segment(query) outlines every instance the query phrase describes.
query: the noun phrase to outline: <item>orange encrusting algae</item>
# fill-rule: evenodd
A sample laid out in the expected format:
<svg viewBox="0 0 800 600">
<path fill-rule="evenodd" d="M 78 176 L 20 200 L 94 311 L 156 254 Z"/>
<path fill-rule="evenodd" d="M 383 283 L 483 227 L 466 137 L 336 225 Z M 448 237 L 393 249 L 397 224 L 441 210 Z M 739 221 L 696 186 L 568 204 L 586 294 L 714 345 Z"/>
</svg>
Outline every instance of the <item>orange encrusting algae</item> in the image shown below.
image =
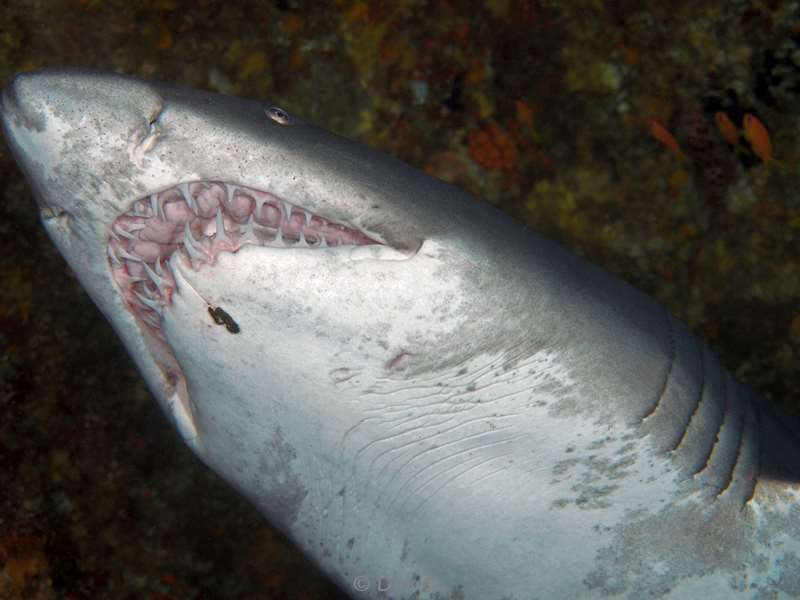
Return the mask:
<svg viewBox="0 0 800 600">
<path fill-rule="evenodd" d="M 491 121 L 480 128 L 470 132 L 468 146 L 470 157 L 487 170 L 511 170 L 517 163 L 517 151 L 513 140 L 510 135 Z"/>
</svg>

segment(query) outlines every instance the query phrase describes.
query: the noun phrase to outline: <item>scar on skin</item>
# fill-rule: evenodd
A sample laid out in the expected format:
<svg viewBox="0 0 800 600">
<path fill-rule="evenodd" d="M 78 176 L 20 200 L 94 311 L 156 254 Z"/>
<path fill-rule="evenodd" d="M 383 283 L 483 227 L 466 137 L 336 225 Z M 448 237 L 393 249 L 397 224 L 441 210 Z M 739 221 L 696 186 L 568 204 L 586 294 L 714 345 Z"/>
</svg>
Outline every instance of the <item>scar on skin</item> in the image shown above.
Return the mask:
<svg viewBox="0 0 800 600">
<path fill-rule="evenodd" d="M 394 357 L 394 358 L 387 362 L 386 368 L 391 370 L 396 369 L 404 369 L 410 359 L 410 355 L 408 352 L 402 351 L 401 352 Z"/>
<path fill-rule="evenodd" d="M 230 315 L 220 307 L 213 307 L 209 306 L 208 311 L 214 321 L 218 325 L 224 325 L 229 332 L 233 334 L 236 334 L 240 332 L 240 328 L 238 325 Z"/>
</svg>

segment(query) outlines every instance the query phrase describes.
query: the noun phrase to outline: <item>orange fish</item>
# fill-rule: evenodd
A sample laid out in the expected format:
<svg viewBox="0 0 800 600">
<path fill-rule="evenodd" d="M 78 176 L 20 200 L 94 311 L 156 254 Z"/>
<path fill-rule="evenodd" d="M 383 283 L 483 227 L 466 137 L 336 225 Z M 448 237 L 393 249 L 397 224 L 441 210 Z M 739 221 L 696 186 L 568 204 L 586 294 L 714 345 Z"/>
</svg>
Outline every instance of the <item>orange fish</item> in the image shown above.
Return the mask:
<svg viewBox="0 0 800 600">
<path fill-rule="evenodd" d="M 686 158 L 680 149 L 677 141 L 673 135 L 660 123 L 654 119 L 648 119 L 647 124 L 650 135 L 655 139 L 666 147 L 682 161 Z"/>
<path fill-rule="evenodd" d="M 723 138 L 729 145 L 734 147 L 741 150 L 741 146 L 739 142 L 739 131 L 726 113 L 722 111 L 717 111 L 714 115 L 714 119 L 718 129 Z"/>
<path fill-rule="evenodd" d="M 743 120 L 744 130 L 744 136 L 750 144 L 753 152 L 762 160 L 765 165 L 774 164 L 786 168 L 788 166 L 773 158 L 772 153 L 772 148 L 769 133 L 767 129 L 761 121 L 751 113 L 746 113 Z"/>
</svg>

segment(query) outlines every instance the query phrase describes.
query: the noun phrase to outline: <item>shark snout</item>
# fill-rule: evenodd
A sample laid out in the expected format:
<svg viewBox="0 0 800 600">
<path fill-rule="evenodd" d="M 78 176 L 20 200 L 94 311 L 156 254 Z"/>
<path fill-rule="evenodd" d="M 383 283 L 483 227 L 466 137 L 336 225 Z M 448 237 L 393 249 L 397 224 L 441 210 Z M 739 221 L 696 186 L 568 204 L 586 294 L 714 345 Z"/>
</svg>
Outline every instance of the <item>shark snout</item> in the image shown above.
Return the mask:
<svg viewBox="0 0 800 600">
<path fill-rule="evenodd" d="M 19 75 L 14 78 L 4 87 L 0 96 L 0 106 L 2 107 L 1 112 L 4 120 L 14 113 L 18 112 L 18 101 L 15 89 L 14 82 L 19 76 Z"/>
<path fill-rule="evenodd" d="M 0 119 L 4 136 L 18 164 L 26 175 L 40 209 L 42 217 L 46 219 L 61 216 L 63 211 L 55 209 L 47 204 L 41 191 L 41 183 L 33 174 L 33 165 L 37 160 L 41 150 L 35 138 L 43 132 L 46 119 L 43 115 L 41 99 L 44 95 L 42 90 L 43 78 L 34 73 L 24 73 L 17 75 L 7 83 L 0 94 Z"/>
<path fill-rule="evenodd" d="M 23 73 L 15 76 L 4 88 L 2 92 L 2 115 L 5 134 L 13 141 L 15 129 L 20 127 L 42 132 L 45 127 L 46 119 L 42 111 L 44 102 L 47 98 L 48 78 L 44 73 Z"/>
</svg>

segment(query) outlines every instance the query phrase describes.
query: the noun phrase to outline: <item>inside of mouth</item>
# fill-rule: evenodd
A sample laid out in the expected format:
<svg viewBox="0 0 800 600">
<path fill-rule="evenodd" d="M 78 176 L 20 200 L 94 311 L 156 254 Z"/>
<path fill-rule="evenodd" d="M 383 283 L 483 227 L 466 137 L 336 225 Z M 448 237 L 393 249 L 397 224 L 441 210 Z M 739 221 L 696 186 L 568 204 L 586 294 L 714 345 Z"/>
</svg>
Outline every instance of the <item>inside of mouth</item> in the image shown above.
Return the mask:
<svg viewBox="0 0 800 600">
<path fill-rule="evenodd" d="M 170 304 L 175 282 L 167 262 L 175 252 L 181 253 L 186 263 L 195 268 L 214 263 L 219 252 L 235 252 L 245 245 L 290 249 L 318 249 L 335 246 L 381 244 L 353 226 L 334 222 L 267 192 L 223 182 L 197 181 L 180 184 L 161 192 L 136 200 L 128 211 L 119 216 L 113 224 L 108 245 L 108 256 L 114 278 L 131 310 L 156 336 L 162 337 L 160 325 L 164 307 Z"/>
</svg>

